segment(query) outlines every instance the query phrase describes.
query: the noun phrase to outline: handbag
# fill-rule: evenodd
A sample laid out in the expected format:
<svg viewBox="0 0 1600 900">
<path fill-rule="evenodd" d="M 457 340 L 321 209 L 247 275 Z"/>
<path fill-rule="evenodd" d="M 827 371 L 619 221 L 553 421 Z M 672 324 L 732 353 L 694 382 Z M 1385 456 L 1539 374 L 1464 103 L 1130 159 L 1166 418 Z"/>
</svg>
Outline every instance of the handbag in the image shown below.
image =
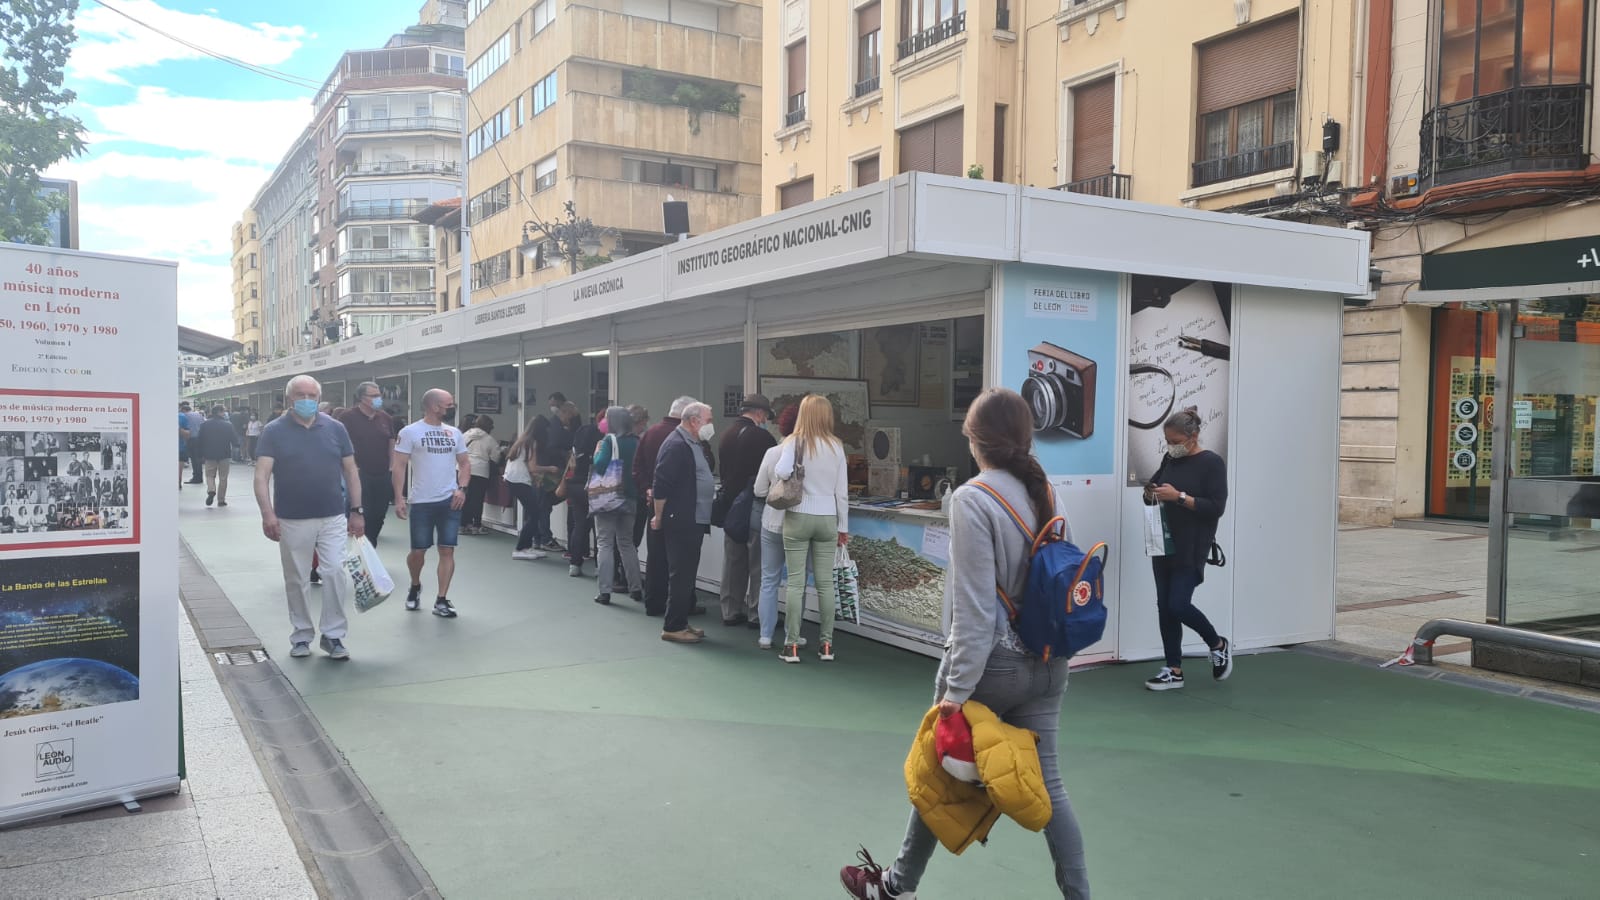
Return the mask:
<svg viewBox="0 0 1600 900">
<path fill-rule="evenodd" d="M 610 459 L 603 471 L 595 470 L 590 473 L 586 487 L 590 513 L 605 513 L 620 510 L 626 505 L 625 483 L 619 443 L 615 435 L 607 435 L 606 440 L 610 442 Z"/>
<path fill-rule="evenodd" d="M 766 499 L 767 505 L 779 510 L 787 510 L 800 504 L 804 497 L 803 482 L 804 476 L 803 447 L 797 440 L 795 448 L 796 459 L 795 468 L 790 478 L 774 480 Z"/>
<path fill-rule="evenodd" d="M 838 547 L 833 572 L 836 601 L 836 618 L 859 625 L 859 570 L 855 561 L 851 558 L 846 545 Z"/>
<path fill-rule="evenodd" d="M 753 487 L 747 487 L 735 496 L 725 512 L 723 528 L 726 537 L 736 543 L 748 543 L 752 535 L 751 527 L 752 509 L 754 502 Z"/>
<path fill-rule="evenodd" d="M 576 472 L 576 451 L 572 451 L 569 456 L 566 466 L 554 491 L 555 497 L 563 499 L 567 496 L 567 484 L 574 479 Z"/>
</svg>

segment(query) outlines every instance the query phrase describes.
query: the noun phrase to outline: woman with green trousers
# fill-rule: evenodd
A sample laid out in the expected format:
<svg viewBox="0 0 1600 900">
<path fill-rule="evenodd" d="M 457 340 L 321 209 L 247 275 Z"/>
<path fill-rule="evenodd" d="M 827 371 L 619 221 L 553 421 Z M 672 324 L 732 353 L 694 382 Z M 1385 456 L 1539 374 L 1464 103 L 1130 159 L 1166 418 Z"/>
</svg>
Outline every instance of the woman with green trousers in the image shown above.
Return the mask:
<svg viewBox="0 0 1600 900">
<path fill-rule="evenodd" d="M 848 487 L 846 457 L 842 444 L 834 433 L 834 414 L 829 400 L 813 393 L 802 400 L 795 431 L 784 443 L 774 472 L 780 480 L 788 480 L 801 473 L 803 495 L 800 503 L 788 509 L 784 517 L 783 538 L 788 575 L 786 594 L 786 638 L 780 658 L 785 663 L 800 663 L 801 629 L 805 604 L 806 558 L 809 551 L 818 598 L 821 627 L 818 655 L 822 661 L 834 661 L 833 632 L 836 599 L 833 572 L 837 549 L 848 541 Z"/>
</svg>

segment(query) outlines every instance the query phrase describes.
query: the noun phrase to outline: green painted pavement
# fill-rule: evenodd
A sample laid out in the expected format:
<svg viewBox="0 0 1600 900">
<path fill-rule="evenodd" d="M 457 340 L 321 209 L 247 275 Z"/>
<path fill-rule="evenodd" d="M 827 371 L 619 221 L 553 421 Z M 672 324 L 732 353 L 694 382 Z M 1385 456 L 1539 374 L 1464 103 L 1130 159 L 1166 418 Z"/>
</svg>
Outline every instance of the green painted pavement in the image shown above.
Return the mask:
<svg viewBox="0 0 1600 900">
<path fill-rule="evenodd" d="M 205 510 L 199 492 L 184 491 L 182 533 L 285 670 L 447 897 L 657 898 L 840 897 L 835 873 L 864 842 L 883 863 L 893 858 L 908 812 L 900 764 L 930 696 L 935 661 L 859 639 L 842 639 L 839 663 L 783 666 L 754 647 L 754 633 L 702 619 L 708 643 L 680 648 L 658 641 L 659 623 L 620 595 L 611 609 L 592 605 L 593 579 L 570 580 L 561 561 L 513 562 L 503 537 L 462 538 L 453 622 L 403 610 L 399 598 L 352 621 L 350 664 L 286 658 L 287 629 L 275 548 L 263 539 L 247 496 L 226 510 Z M 1592 898 L 1600 877 L 1600 716 L 1298 654 L 1242 657 L 1230 683 L 1198 678 L 1183 692 L 1153 695 L 1139 688 L 1148 666 L 1124 666 L 1074 674 L 1063 712 L 1065 778 L 1086 835 L 1097 897 L 1359 897 L 1403 893 L 1459 898 Z M 1045 841 L 1007 822 L 959 861 L 940 850 L 920 893 L 924 899 L 1053 895 Z M 381 555 L 403 583 L 403 529 L 391 520 Z"/>
</svg>

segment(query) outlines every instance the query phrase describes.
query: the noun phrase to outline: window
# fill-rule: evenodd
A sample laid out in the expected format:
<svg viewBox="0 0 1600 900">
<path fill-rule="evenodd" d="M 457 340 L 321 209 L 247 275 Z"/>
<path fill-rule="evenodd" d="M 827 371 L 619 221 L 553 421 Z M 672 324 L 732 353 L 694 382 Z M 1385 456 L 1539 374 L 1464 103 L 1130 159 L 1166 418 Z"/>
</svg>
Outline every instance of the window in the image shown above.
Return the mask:
<svg viewBox="0 0 1600 900">
<path fill-rule="evenodd" d="M 516 127 L 520 127 L 524 124 L 525 118 L 525 95 L 519 93 L 516 102 Z"/>
<path fill-rule="evenodd" d="M 807 64 L 806 56 L 807 43 L 803 40 L 785 49 L 786 71 L 786 86 L 785 127 L 793 126 L 805 120 L 806 110 Z"/>
<path fill-rule="evenodd" d="M 258 257 L 256 253 L 251 253 L 248 258 L 249 260 L 249 268 L 254 269 L 258 268 Z"/>
<path fill-rule="evenodd" d="M 666 22 L 713 31 L 718 30 L 718 11 L 716 6 L 701 0 L 623 0 L 622 11 L 626 15 Z"/>
<path fill-rule="evenodd" d="M 870 157 L 856 161 L 854 165 L 855 175 L 855 186 L 860 187 L 875 183 L 880 179 L 879 157 L 875 155 Z"/>
<path fill-rule="evenodd" d="M 859 9 L 856 14 L 857 33 L 855 97 L 861 97 L 879 90 L 881 53 L 880 44 L 881 22 L 881 3 L 874 2 Z"/>
<path fill-rule="evenodd" d="M 624 157 L 623 162 L 623 180 L 632 182 L 653 184 L 707 191 L 717 191 L 717 169 L 713 166 L 674 162 L 670 160 L 632 158 Z"/>
<path fill-rule="evenodd" d="M 256 240 L 258 236 L 257 227 L 254 223 L 248 226 L 249 240 Z"/>
<path fill-rule="evenodd" d="M 536 163 L 534 169 L 535 178 L 534 183 L 534 192 L 536 193 L 555 186 L 557 179 L 557 165 L 556 156 L 552 154 Z"/>
<path fill-rule="evenodd" d="M 1298 57 L 1298 16 L 1291 15 L 1234 33 L 1199 47 L 1197 152 L 1192 174 L 1194 187 L 1291 167 L 1293 165 Z"/>
<path fill-rule="evenodd" d="M 1115 162 L 1114 157 L 1115 77 L 1108 77 L 1070 89 L 1072 122 L 1070 182 L 1077 182 L 1106 175 L 1112 171 Z"/>
<path fill-rule="evenodd" d="M 258 289 L 256 285 L 251 285 L 250 290 L 250 299 L 258 299 Z"/>
<path fill-rule="evenodd" d="M 994 108 L 994 140 L 991 179 L 995 181 L 1004 181 L 1005 153 L 1006 106 L 998 103 Z"/>
<path fill-rule="evenodd" d="M 487 150 L 510 133 L 512 129 L 513 113 L 512 107 L 508 106 L 488 118 L 481 127 L 470 132 L 468 136 L 468 150 L 471 158 Z"/>
<path fill-rule="evenodd" d="M 474 21 L 480 13 L 494 2 L 494 0 L 467 0 L 467 18 L 468 22 Z"/>
<path fill-rule="evenodd" d="M 963 111 L 959 110 L 899 131 L 899 172 L 920 171 L 959 176 L 964 174 L 963 155 Z"/>
<path fill-rule="evenodd" d="M 1441 18 L 1438 93 L 1440 106 L 1526 85 L 1572 84 L 1583 81 L 1583 36 L 1585 32 L 1585 0 L 1460 0 L 1444 0 Z"/>
<path fill-rule="evenodd" d="M 897 58 L 904 58 L 950 39 L 965 31 L 965 0 L 900 0 L 900 40 L 897 46 Z"/>
<path fill-rule="evenodd" d="M 510 278 L 510 251 L 508 250 L 474 263 L 471 268 L 471 276 L 474 289 L 491 286 L 505 281 Z"/>
<path fill-rule="evenodd" d="M 472 197 L 468 205 L 468 225 L 474 225 L 508 208 L 510 204 L 509 178 Z"/>
<path fill-rule="evenodd" d="M 557 0 L 541 0 L 532 7 L 532 32 L 536 35 L 541 32 L 554 21 L 557 9 Z"/>
<path fill-rule="evenodd" d="M 468 67 L 466 75 L 469 90 L 474 90 L 488 77 L 504 65 L 510 59 L 512 38 L 511 31 L 503 34 Z"/>
<path fill-rule="evenodd" d="M 555 103 L 558 95 L 557 80 L 557 73 L 553 71 L 533 85 L 533 115 L 536 116 Z"/>
<path fill-rule="evenodd" d="M 814 178 L 807 178 L 779 187 L 779 210 L 789 209 L 810 202 L 814 199 Z"/>
</svg>

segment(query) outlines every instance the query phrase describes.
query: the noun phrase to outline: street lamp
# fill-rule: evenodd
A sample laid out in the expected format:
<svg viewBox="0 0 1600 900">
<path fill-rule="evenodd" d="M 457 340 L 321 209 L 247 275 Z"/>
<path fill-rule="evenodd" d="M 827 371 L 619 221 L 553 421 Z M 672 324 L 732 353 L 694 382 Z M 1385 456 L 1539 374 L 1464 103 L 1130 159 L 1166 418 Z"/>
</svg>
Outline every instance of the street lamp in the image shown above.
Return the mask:
<svg viewBox="0 0 1600 900">
<path fill-rule="evenodd" d="M 536 217 L 523 223 L 523 239 L 520 249 L 524 256 L 538 266 L 543 264 L 544 244 L 553 243 L 561 255 L 567 259 L 570 272 L 576 274 L 581 268 L 580 259 L 596 256 L 603 250 L 603 239 L 616 237 L 619 233 L 614 229 L 596 225 L 591 219 L 578 217 L 574 201 L 564 202 L 565 219 L 547 223 Z"/>
</svg>

